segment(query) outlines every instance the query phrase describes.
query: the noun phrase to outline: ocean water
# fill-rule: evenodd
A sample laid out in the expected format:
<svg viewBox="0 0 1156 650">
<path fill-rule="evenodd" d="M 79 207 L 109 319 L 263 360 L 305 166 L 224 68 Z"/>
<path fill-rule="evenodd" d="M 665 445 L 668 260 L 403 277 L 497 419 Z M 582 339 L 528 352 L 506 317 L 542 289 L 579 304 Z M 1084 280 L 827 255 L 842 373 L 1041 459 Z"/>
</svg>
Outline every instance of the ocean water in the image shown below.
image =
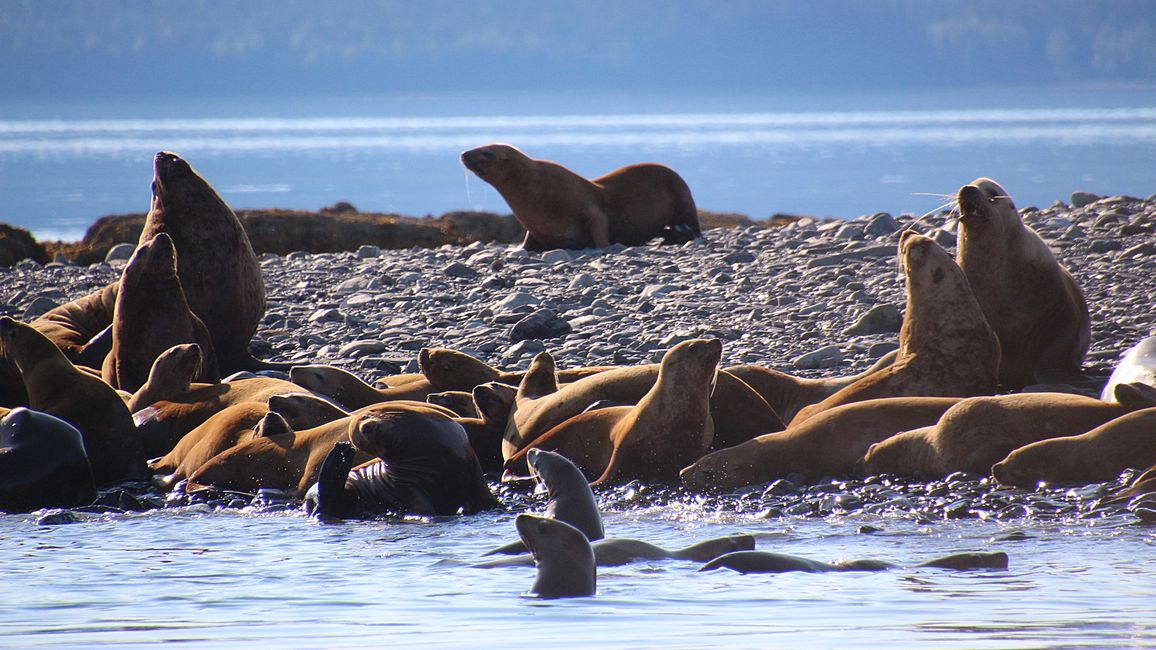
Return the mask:
<svg viewBox="0 0 1156 650">
<path fill-rule="evenodd" d="M 848 217 L 880 211 L 924 213 L 939 206 L 962 185 L 981 175 L 999 180 L 1020 205 L 1046 205 L 1075 191 L 1146 196 L 1156 192 L 1156 88 L 975 89 L 968 91 L 845 95 L 708 97 L 562 96 L 419 96 L 389 97 L 161 99 L 92 103 L 0 102 L 0 220 L 26 227 L 42 238 L 76 239 L 100 215 L 148 210 L 152 155 L 159 150 L 173 150 L 188 159 L 235 208 L 317 209 L 344 199 L 360 209 L 420 216 L 461 209 L 509 212 L 498 193 L 459 166 L 460 151 L 489 142 L 510 142 L 534 157 L 557 161 L 590 178 L 640 160 L 667 163 L 686 177 L 700 208 L 764 218 L 774 213 Z"/>
</svg>

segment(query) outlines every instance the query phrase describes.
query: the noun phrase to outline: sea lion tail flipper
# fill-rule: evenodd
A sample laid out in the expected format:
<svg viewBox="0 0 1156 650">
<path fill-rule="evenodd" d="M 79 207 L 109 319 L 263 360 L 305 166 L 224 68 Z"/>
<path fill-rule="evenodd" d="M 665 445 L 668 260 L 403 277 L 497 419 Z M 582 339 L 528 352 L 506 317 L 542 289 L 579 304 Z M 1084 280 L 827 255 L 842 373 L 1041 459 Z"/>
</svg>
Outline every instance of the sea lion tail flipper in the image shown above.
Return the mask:
<svg viewBox="0 0 1156 650">
<path fill-rule="evenodd" d="M 304 507 L 311 516 L 323 517 L 346 518 L 353 509 L 345 489 L 346 482 L 351 469 L 356 451 L 351 443 L 344 441 L 338 441 L 326 456 L 318 473 L 318 481 L 306 494 Z"/>
<path fill-rule="evenodd" d="M 517 555 L 529 552 L 524 543 L 520 540 L 491 549 L 482 555 L 484 556 L 499 555 Z"/>
</svg>

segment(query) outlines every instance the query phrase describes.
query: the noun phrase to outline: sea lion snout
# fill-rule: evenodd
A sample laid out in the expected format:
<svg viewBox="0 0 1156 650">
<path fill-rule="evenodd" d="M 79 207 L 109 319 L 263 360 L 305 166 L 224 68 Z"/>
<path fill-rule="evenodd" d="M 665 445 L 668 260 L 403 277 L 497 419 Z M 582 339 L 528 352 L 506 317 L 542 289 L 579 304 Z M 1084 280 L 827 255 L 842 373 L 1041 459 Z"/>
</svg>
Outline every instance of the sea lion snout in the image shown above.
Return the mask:
<svg viewBox="0 0 1156 650">
<path fill-rule="evenodd" d="M 978 186 L 974 185 L 968 185 L 961 188 L 958 193 L 957 198 L 958 203 L 961 213 L 961 218 L 978 217 L 986 216 L 982 207 L 990 200 Z"/>
</svg>

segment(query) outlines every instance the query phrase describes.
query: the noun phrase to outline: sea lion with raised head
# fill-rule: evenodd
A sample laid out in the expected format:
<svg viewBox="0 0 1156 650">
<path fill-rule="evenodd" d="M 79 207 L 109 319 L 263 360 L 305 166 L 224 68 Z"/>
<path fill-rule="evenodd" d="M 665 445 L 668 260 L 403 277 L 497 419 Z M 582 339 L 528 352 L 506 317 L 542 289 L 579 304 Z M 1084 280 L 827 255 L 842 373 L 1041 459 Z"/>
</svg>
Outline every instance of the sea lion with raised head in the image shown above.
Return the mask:
<svg viewBox="0 0 1156 650">
<path fill-rule="evenodd" d="M 904 397 L 862 401 L 835 407 L 777 433 L 766 434 L 744 443 L 707 454 L 680 472 L 681 483 L 693 489 L 726 489 L 767 482 L 795 473 L 814 479 L 851 474 L 872 445 L 900 432 L 933 424 L 961 398 Z"/>
<path fill-rule="evenodd" d="M 203 355 L 195 381 L 214 383 L 220 380 L 211 337 L 204 324 L 190 309 L 177 274 L 177 259 L 172 240 L 163 232 L 139 245 L 122 272 L 112 326 L 112 348 L 102 364 L 102 378 L 112 386 L 132 393 L 145 384 L 155 360 L 164 352 L 175 345 L 189 343 L 198 345 Z"/>
<path fill-rule="evenodd" d="M 558 598 L 592 596 L 596 590 L 596 565 L 594 552 L 589 541 L 581 531 L 562 521 L 523 513 L 515 518 L 515 527 L 523 543 L 531 552 L 538 571 L 535 581 L 527 595 L 543 598 Z"/>
<path fill-rule="evenodd" d="M 82 435 L 73 425 L 51 415 L 21 407 L 11 411 L 0 420 L 0 511 L 8 513 L 28 512 L 42 508 L 66 508 L 89 504 L 96 498 L 93 474 L 85 449 Z"/>
<path fill-rule="evenodd" d="M 794 426 L 822 411 L 851 402 L 890 397 L 962 397 L 993 394 L 997 387 L 997 376 L 1000 360 L 1000 344 L 984 316 L 960 268 L 946 251 L 933 240 L 908 230 L 900 237 L 899 252 L 906 278 L 907 301 L 904 321 L 901 327 L 898 354 L 891 365 L 858 380 L 818 403 L 802 409 L 791 421 Z"/>
<path fill-rule="evenodd" d="M 188 391 L 194 379 L 199 372 L 203 358 L 200 346 L 194 343 L 188 343 L 173 346 L 161 353 L 153 363 L 146 381 L 126 402 L 130 412 L 134 413 L 158 401 L 170 398 Z"/>
<path fill-rule="evenodd" d="M 141 440 L 124 400 L 114 389 L 99 378 L 74 366 L 60 349 L 35 328 L 4 316 L 0 321 L 0 351 L 19 368 L 29 399 L 29 408 L 55 416 L 74 426 L 81 432 L 96 482 L 100 485 L 147 477 Z"/>
<path fill-rule="evenodd" d="M 1045 242 L 1022 221 L 1009 195 L 1000 185 L 988 178 L 979 178 L 959 190 L 957 199 L 960 212 L 956 258 L 988 322 L 998 337 L 1002 352 L 999 377 L 1003 390 L 1015 390 L 1029 384 L 1063 381 L 1079 376 L 1081 364 L 1090 342 L 1090 317 L 1083 293 L 1072 275 L 1059 264 Z"/>
<path fill-rule="evenodd" d="M 651 163 L 629 165 L 589 181 L 555 162 L 533 159 L 510 145 L 491 144 L 463 152 L 460 157 L 464 166 L 496 189 L 508 203 L 516 219 L 527 231 L 522 247 L 528 250 L 603 248 L 613 243 L 639 246 L 660 235 L 666 243 L 682 243 L 702 236 L 695 203 L 686 182 L 668 166 Z"/>
</svg>

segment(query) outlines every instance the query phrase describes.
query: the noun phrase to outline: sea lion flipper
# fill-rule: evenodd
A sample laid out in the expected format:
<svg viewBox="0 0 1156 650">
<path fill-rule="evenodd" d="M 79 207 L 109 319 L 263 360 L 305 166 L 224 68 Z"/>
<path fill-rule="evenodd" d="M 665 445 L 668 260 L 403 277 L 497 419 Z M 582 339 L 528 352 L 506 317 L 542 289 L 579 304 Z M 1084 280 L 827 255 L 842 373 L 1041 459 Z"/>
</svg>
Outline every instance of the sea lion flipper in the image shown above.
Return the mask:
<svg viewBox="0 0 1156 650">
<path fill-rule="evenodd" d="M 356 451 L 351 443 L 339 440 L 325 457 L 318 474 L 318 481 L 310 490 L 305 499 L 305 508 L 311 516 L 344 518 L 350 515 L 353 508 L 345 491 L 346 482 L 351 469 Z"/>
</svg>

